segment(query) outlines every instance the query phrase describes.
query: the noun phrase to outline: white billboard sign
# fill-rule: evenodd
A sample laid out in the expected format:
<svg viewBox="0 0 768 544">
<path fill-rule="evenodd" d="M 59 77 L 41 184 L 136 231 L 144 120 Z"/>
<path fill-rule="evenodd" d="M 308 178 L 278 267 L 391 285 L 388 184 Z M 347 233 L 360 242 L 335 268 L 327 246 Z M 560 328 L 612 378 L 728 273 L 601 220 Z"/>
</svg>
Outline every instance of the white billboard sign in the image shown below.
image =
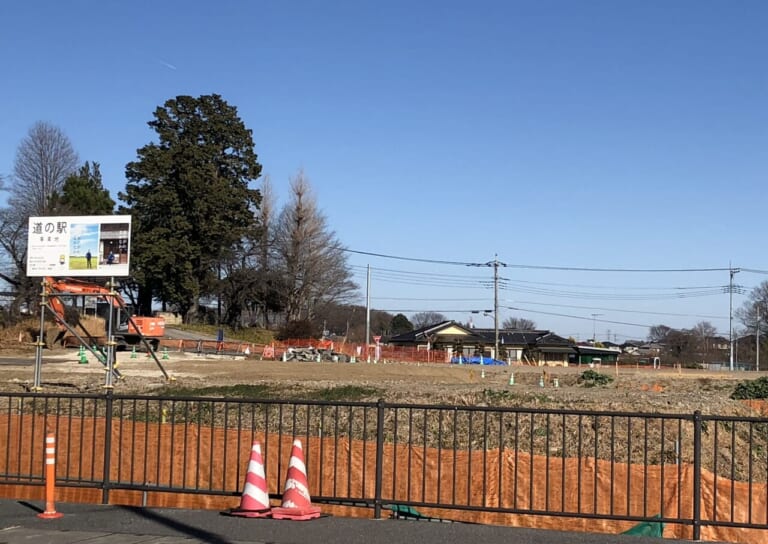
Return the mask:
<svg viewBox="0 0 768 544">
<path fill-rule="evenodd" d="M 129 275 L 131 216 L 95 215 L 82 216 L 30 217 L 29 223 L 27 259 L 27 275 L 31 277 L 56 276 L 70 276 L 108 277 Z"/>
</svg>

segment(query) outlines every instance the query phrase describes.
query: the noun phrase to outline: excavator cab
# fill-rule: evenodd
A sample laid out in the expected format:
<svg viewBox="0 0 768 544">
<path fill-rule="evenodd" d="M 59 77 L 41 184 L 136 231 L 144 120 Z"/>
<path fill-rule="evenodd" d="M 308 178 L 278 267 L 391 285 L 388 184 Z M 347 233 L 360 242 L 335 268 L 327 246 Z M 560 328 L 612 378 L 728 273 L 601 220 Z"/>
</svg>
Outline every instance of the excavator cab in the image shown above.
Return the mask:
<svg viewBox="0 0 768 544">
<path fill-rule="evenodd" d="M 122 332 L 127 332 L 128 328 L 128 316 L 133 314 L 133 310 L 130 305 L 126 305 L 125 309 L 118 307 L 113 307 L 113 320 L 112 335 Z M 105 327 L 107 327 L 109 322 L 109 313 L 111 304 L 107 302 L 99 301 L 96 304 L 96 315 L 105 320 Z"/>
<path fill-rule="evenodd" d="M 118 349 L 124 349 L 129 346 L 138 345 L 141 341 L 141 335 L 145 336 L 155 351 L 159 345 L 159 338 L 163 337 L 165 332 L 164 319 L 160 317 L 150 317 L 136 316 L 132 306 L 127 304 L 123 307 L 113 307 L 112 334 L 118 344 Z M 109 319 L 110 303 L 101 301 L 96 303 L 96 315 L 104 319 L 105 327 L 108 327 Z"/>
</svg>

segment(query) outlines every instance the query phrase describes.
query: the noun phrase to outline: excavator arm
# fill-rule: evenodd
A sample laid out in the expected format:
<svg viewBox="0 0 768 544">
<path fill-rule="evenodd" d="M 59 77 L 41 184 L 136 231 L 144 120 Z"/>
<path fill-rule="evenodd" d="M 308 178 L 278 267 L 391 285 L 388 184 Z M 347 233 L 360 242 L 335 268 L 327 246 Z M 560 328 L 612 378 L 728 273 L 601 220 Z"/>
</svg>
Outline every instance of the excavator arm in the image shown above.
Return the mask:
<svg viewBox="0 0 768 544">
<path fill-rule="evenodd" d="M 109 302 L 115 307 L 124 307 L 125 303 L 121 296 L 116 292 L 104 286 L 70 278 L 65 280 L 56 279 L 51 277 L 46 277 L 44 281 L 46 288 L 46 293 L 50 295 L 56 294 L 69 295 L 95 295 Z"/>
</svg>

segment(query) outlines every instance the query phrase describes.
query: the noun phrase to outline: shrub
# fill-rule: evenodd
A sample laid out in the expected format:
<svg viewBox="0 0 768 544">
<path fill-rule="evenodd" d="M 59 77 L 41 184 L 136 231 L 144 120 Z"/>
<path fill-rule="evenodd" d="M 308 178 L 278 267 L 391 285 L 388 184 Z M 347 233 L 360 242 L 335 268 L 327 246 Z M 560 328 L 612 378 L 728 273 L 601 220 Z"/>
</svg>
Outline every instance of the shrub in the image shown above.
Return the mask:
<svg viewBox="0 0 768 544">
<path fill-rule="evenodd" d="M 606 386 L 612 382 L 613 378 L 607 375 L 595 371 L 590 369 L 583 372 L 578 379 L 577 382 L 584 385 L 585 387 Z"/>
<path fill-rule="evenodd" d="M 731 399 L 737 400 L 760 399 L 768 399 L 768 377 L 763 376 L 757 379 L 743 382 L 738 384 L 731 395 Z"/>
<path fill-rule="evenodd" d="M 277 340 L 298 339 L 304 339 L 318 337 L 320 336 L 320 331 L 308 320 L 298 320 L 288 322 L 282 327 L 276 336 Z"/>
</svg>

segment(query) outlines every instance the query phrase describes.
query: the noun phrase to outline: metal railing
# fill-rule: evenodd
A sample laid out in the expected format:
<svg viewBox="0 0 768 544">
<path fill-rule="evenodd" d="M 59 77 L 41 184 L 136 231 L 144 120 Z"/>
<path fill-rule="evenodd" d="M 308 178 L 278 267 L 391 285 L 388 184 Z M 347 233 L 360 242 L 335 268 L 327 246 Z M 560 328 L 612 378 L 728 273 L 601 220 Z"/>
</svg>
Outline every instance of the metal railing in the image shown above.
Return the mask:
<svg viewBox="0 0 768 544">
<path fill-rule="evenodd" d="M 377 518 L 391 505 L 425 508 L 459 519 L 486 522 L 508 522 L 516 516 L 665 523 L 685 526 L 695 541 L 705 526 L 768 529 L 768 420 L 691 414 L 656 414 L 461 406 L 444 406 L 354 402 L 318 402 L 115 395 L 110 393 L 87 395 L 31 393 L 0 393 L 0 485 L 42 485 L 44 481 L 44 437 L 47 429 L 57 436 L 57 486 L 99 489 L 104 504 L 115 490 L 227 497 L 240 496 L 252 442 L 261 442 L 270 497 L 279 499 L 293 439 L 303 439 L 308 478 L 314 502 L 369 507 Z"/>
</svg>

